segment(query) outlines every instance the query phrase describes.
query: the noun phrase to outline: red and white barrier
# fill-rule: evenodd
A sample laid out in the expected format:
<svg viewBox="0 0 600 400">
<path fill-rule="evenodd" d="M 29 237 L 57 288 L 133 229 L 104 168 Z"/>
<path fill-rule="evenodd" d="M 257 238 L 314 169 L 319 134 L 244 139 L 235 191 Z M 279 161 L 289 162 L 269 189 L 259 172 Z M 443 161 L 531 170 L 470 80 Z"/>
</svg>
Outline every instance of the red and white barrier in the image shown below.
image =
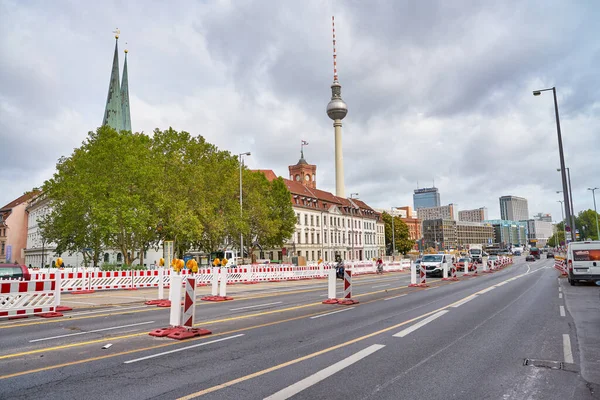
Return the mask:
<svg viewBox="0 0 600 400">
<path fill-rule="evenodd" d="M 336 272 L 335 268 L 329 268 L 327 274 L 328 272 L 328 298 L 321 303 L 325 304 L 337 304 L 338 300 L 336 296 Z"/>
<path fill-rule="evenodd" d="M 45 280 L 43 281 L 9 281 L 0 283 L 0 318 L 11 318 L 26 317 L 30 315 L 38 315 L 44 317 L 59 317 L 63 314 L 56 312 L 57 301 L 56 294 L 56 282 L 51 280 Z"/>
<path fill-rule="evenodd" d="M 419 280 L 418 278 L 419 283 L 412 283 L 407 286 L 412 287 L 428 287 L 427 283 L 426 282 L 426 266 L 422 263 L 420 264 L 419 265 L 419 272 L 418 270 L 419 276 Z M 415 268 L 415 273 L 417 272 Z M 414 280 L 417 281 L 417 279 Z"/>
<path fill-rule="evenodd" d="M 455 264 L 451 264 L 450 273 L 450 277 L 446 277 L 441 280 L 446 281 L 458 281 L 459 279 L 456 275 L 456 271 L 457 265 Z"/>
<path fill-rule="evenodd" d="M 344 299 L 338 300 L 338 304 L 345 305 L 359 304 L 359 301 L 352 299 L 352 271 L 345 268 L 344 273 Z"/>
<path fill-rule="evenodd" d="M 563 276 L 568 276 L 567 266 L 565 260 L 561 259 L 555 259 L 555 263 L 554 268 L 558 270 L 561 274 Z"/>
</svg>

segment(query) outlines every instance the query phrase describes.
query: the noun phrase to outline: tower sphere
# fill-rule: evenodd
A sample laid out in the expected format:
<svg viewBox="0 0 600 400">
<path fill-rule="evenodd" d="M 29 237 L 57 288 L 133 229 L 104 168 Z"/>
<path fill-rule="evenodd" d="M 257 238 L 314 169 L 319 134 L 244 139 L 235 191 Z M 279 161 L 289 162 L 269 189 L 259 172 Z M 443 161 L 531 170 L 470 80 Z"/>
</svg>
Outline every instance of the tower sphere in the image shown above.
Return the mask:
<svg viewBox="0 0 600 400">
<path fill-rule="evenodd" d="M 330 101 L 327 106 L 327 113 L 329 117 L 333 120 L 341 120 L 347 115 L 348 109 L 346 103 L 342 100 L 341 95 L 341 86 L 338 82 L 334 82 L 331 87 L 332 89 L 332 97 Z"/>
</svg>

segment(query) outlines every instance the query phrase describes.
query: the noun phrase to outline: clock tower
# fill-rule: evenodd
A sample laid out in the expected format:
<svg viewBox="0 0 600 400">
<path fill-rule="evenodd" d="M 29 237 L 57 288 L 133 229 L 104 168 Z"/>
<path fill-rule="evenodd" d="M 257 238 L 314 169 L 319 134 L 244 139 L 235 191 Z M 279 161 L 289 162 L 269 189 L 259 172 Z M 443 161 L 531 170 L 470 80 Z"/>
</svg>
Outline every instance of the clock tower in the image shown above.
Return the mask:
<svg viewBox="0 0 600 400">
<path fill-rule="evenodd" d="M 308 164 L 304 158 L 303 149 L 301 149 L 301 157 L 297 164 L 289 166 L 289 180 L 295 181 L 304 185 L 311 188 L 316 189 L 316 165 Z"/>
</svg>

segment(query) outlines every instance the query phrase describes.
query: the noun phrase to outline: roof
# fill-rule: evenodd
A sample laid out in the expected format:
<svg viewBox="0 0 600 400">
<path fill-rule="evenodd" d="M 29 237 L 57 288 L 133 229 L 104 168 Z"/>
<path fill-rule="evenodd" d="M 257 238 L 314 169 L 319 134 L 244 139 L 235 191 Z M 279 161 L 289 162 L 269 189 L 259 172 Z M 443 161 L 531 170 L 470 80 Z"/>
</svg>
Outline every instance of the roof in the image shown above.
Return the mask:
<svg viewBox="0 0 600 400">
<path fill-rule="evenodd" d="M 24 194 L 18 198 L 12 201 L 0 209 L 0 211 L 7 211 L 20 204 L 29 200 L 33 197 L 40 193 L 38 192 L 40 191 L 32 191 Z"/>
<path fill-rule="evenodd" d="M 318 189 L 309 187 L 299 182 L 282 178 L 285 184 L 292 196 L 292 201 L 294 206 L 308 209 L 329 210 L 332 206 L 336 206 L 342 214 L 349 215 L 354 208 L 354 215 L 358 215 L 364 217 L 376 219 L 380 219 L 381 214 L 375 211 L 363 201 L 356 199 L 349 199 L 336 196 L 334 194 Z M 277 178 L 276 174 L 271 170 L 257 170 L 265 175 L 270 182 Z M 312 200 L 307 203 L 306 200 Z"/>
</svg>

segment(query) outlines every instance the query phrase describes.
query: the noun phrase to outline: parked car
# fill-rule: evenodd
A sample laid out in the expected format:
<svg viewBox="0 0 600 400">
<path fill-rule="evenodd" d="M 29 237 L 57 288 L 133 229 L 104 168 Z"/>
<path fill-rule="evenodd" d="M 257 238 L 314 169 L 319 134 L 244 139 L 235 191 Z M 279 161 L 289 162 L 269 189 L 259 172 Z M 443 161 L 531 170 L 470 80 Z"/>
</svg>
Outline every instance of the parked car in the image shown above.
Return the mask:
<svg viewBox="0 0 600 400">
<path fill-rule="evenodd" d="M 457 263 L 457 269 L 461 271 L 464 271 L 464 263 L 467 262 L 469 263 L 469 271 L 473 271 L 474 267 L 474 263 L 472 259 L 469 257 L 462 257 L 464 258 L 460 258 Z"/>
<path fill-rule="evenodd" d="M 547 258 L 554 258 L 554 253 L 552 252 L 548 252 L 547 254 Z"/>
<path fill-rule="evenodd" d="M 19 280 L 25 280 L 27 281 L 31 280 L 31 275 L 28 269 L 25 265 L 13 264 L 0 264 L 0 279 Z"/>
<path fill-rule="evenodd" d="M 573 286 L 577 283 L 583 280 L 588 281 L 596 281 L 600 286 L 600 241 L 587 241 L 585 242 L 572 242 L 568 244 L 566 259 L 568 271 L 568 281 Z"/>
<path fill-rule="evenodd" d="M 525 261 L 529 262 L 530 261 L 536 261 L 536 260 L 535 256 L 530 254 L 531 255 L 527 255 Z"/>
</svg>

